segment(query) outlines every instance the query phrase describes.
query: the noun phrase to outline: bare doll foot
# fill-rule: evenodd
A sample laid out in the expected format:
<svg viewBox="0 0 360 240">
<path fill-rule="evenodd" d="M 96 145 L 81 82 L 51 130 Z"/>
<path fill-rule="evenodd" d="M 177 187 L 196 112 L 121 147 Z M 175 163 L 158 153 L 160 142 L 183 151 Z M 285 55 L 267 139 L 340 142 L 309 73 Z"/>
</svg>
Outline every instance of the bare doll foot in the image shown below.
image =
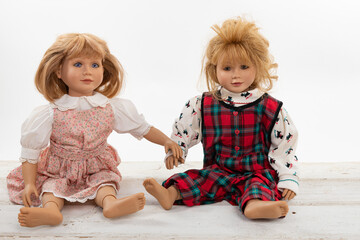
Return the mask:
<svg viewBox="0 0 360 240">
<path fill-rule="evenodd" d="M 145 193 L 138 193 L 130 196 L 119 199 L 117 199 L 113 196 L 109 196 L 104 199 L 103 204 L 104 202 L 103 209 L 103 215 L 107 218 L 114 218 L 134 213 L 143 209 L 145 205 L 146 200 L 144 194 Z"/>
<path fill-rule="evenodd" d="M 61 223 L 63 219 L 62 215 L 58 209 L 50 208 L 34 208 L 24 207 L 20 209 L 20 213 L 18 215 L 18 221 L 22 227 L 34 227 L 42 225 L 57 225 Z"/>
<path fill-rule="evenodd" d="M 282 217 L 285 217 L 289 209 L 286 201 L 263 201 L 258 199 L 254 199 L 249 201 L 248 202 L 245 208 L 244 213 L 245 216 L 250 219 L 274 219 Z"/>
<path fill-rule="evenodd" d="M 146 191 L 156 198 L 162 207 L 166 210 L 170 210 L 172 207 L 175 201 L 178 197 L 178 191 L 175 187 L 171 187 L 167 189 L 162 186 L 154 179 L 152 178 L 148 178 L 150 179 L 146 179 L 143 183 L 144 188 L 145 187 Z"/>
</svg>

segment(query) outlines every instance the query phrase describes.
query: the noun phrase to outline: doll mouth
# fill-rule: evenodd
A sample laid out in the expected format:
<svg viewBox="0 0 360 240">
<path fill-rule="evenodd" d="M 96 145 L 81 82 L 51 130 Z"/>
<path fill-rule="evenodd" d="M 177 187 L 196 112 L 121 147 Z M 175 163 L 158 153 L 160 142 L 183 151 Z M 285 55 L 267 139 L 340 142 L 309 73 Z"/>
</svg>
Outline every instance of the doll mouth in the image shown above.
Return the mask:
<svg viewBox="0 0 360 240">
<path fill-rule="evenodd" d="M 84 79 L 82 80 L 81 81 L 81 82 L 86 83 L 91 83 L 94 81 L 90 79 Z"/>
<path fill-rule="evenodd" d="M 241 82 L 237 82 L 235 83 L 231 83 L 231 85 L 236 86 L 241 86 L 243 84 Z"/>
</svg>

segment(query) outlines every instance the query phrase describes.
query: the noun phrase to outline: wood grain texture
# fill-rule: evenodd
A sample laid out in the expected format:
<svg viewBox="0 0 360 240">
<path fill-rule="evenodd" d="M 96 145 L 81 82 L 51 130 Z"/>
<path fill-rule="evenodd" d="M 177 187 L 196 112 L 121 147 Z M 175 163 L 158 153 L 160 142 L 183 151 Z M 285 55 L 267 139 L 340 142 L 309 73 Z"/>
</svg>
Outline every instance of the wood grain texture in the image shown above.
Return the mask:
<svg viewBox="0 0 360 240">
<path fill-rule="evenodd" d="M 42 226 L 31 229 L 20 227 L 17 222 L 17 215 L 21 206 L 10 203 L 8 198 L 6 186 L 6 177 L 9 171 L 20 164 L 15 161 L 0 161 L 0 239 L 123 239 L 264 239 L 360 239 L 360 192 L 360 162 L 338 163 L 301 163 L 301 172 L 300 195 L 293 200 L 289 202 L 290 210 L 286 218 L 275 220 L 262 220 L 252 221 L 245 218 L 239 211 L 237 207 L 230 205 L 224 201 L 220 203 L 193 207 L 175 206 L 169 211 L 163 210 L 152 196 L 146 194 L 147 204 L 144 210 L 134 214 L 113 220 L 106 219 L 102 214 L 101 209 L 89 203 L 66 205 L 63 210 L 64 220 L 61 225 L 54 227 Z M 184 171 L 191 168 L 201 168 L 201 162 L 192 162 L 170 171 L 166 169 L 161 162 L 124 162 L 118 167 L 123 176 L 119 196 L 125 196 L 138 192 L 145 192 L 141 182 L 147 177 L 153 177 L 160 182 L 175 173 Z"/>
</svg>

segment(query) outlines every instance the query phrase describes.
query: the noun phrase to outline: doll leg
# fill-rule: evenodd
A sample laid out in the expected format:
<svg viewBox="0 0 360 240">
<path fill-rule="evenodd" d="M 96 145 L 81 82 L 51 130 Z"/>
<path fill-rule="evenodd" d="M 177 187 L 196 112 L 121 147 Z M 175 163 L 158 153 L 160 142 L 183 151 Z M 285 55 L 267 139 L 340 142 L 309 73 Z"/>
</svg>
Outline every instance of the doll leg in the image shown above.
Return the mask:
<svg viewBox="0 0 360 240">
<path fill-rule="evenodd" d="M 61 223 L 63 219 L 63 217 L 60 211 L 63 207 L 64 203 L 64 199 L 56 197 L 51 193 L 43 193 L 42 199 L 42 203 L 43 207 L 41 208 L 34 208 L 24 207 L 20 209 L 20 213 L 18 215 L 18 220 L 21 226 L 29 227 L 33 227 L 43 225 L 57 225 Z"/>
<path fill-rule="evenodd" d="M 168 188 L 166 188 L 162 186 L 153 178 L 148 178 L 150 179 L 146 179 L 143 183 L 144 188 L 145 187 L 146 191 L 156 198 L 162 207 L 166 210 L 170 210 L 176 200 L 180 200 L 181 196 L 179 190 L 173 185 Z"/>
<path fill-rule="evenodd" d="M 143 209 L 145 204 L 145 198 L 144 193 L 137 193 L 121 199 L 116 198 L 116 194 L 115 189 L 111 186 L 104 186 L 99 189 L 95 198 L 95 203 L 99 206 L 103 208 L 103 215 L 107 218 L 113 218 L 122 216 L 134 213 Z"/>
<path fill-rule="evenodd" d="M 289 209 L 288 206 L 287 202 L 283 201 L 265 201 L 258 199 L 253 199 L 248 201 L 246 205 L 244 210 L 244 214 L 247 218 L 252 219 L 274 219 L 282 217 L 285 217 Z"/>
<path fill-rule="evenodd" d="M 177 199 L 182 201 L 178 203 L 190 206 L 212 203 L 222 201 L 229 190 L 230 180 L 221 169 L 214 165 L 201 170 L 197 169 L 191 169 L 183 173 L 175 174 L 166 180 L 162 186 L 153 179 L 148 179 L 144 181 L 144 186 L 148 192 L 156 198 L 164 209 L 169 210 Z"/>
<path fill-rule="evenodd" d="M 250 219 L 274 219 L 282 217 L 285 217 L 289 209 L 288 205 L 286 201 L 280 201 L 281 195 L 271 177 L 268 176 L 266 177 L 259 174 L 247 180 L 245 186 L 243 194 L 240 201 L 240 205 L 243 210 L 245 216 Z"/>
</svg>

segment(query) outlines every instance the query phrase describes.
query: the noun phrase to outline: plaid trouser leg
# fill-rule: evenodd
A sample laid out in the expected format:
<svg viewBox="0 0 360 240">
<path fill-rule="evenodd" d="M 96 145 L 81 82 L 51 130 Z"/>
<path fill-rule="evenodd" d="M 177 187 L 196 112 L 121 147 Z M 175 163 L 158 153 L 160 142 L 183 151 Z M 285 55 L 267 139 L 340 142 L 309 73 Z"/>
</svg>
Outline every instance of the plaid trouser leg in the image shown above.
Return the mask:
<svg viewBox="0 0 360 240">
<path fill-rule="evenodd" d="M 278 189 L 277 188 L 275 183 L 264 176 L 260 174 L 255 174 L 248 179 L 247 178 L 244 188 L 243 193 L 242 195 L 237 197 L 237 201 L 241 210 L 243 213 L 247 202 L 252 199 L 259 199 L 263 201 L 277 201 L 281 199 L 281 195 Z"/>
<path fill-rule="evenodd" d="M 230 178 L 221 170 L 217 168 L 213 168 L 210 166 L 206 168 L 201 170 L 194 169 L 189 170 L 184 173 L 175 174 L 165 181 L 164 180 L 163 185 L 166 189 L 172 185 L 175 185 L 179 190 L 183 200 L 175 202 L 178 204 L 184 204 L 188 206 L 192 206 L 196 205 L 207 204 L 217 202 L 224 200 L 226 195 L 230 189 Z"/>
</svg>

